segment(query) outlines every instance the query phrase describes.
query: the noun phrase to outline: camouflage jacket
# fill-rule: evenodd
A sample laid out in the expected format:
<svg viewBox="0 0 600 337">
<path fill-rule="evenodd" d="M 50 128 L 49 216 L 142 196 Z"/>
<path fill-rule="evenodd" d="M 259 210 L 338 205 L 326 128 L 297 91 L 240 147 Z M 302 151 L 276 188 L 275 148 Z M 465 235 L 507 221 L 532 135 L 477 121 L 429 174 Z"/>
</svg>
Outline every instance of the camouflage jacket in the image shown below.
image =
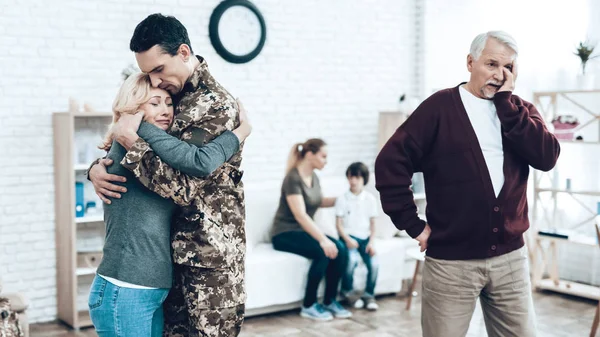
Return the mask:
<svg viewBox="0 0 600 337">
<path fill-rule="evenodd" d="M 207 177 L 195 177 L 176 170 L 163 161 L 154 153 L 149 144 L 139 138 L 120 163 L 135 174 L 141 183 L 159 195 L 174 200 L 179 207 L 172 224 L 172 243 L 174 263 L 212 269 L 219 269 L 223 268 L 232 273 L 233 280 L 243 281 L 245 246 L 245 203 L 240 171 L 242 144 L 239 151 L 227 162 Z M 239 125 L 239 108 L 235 99 L 211 75 L 203 58 L 199 57 L 200 63 L 181 92 L 173 99 L 176 103 L 176 115 L 169 133 L 179 139 L 198 146 L 206 144 L 226 130 L 232 130 Z"/>
<path fill-rule="evenodd" d="M 24 337 L 24 331 L 20 323 L 19 316 L 14 310 L 12 310 L 10 302 L 8 298 L 0 297 L 0 336 L 5 337 Z"/>
</svg>

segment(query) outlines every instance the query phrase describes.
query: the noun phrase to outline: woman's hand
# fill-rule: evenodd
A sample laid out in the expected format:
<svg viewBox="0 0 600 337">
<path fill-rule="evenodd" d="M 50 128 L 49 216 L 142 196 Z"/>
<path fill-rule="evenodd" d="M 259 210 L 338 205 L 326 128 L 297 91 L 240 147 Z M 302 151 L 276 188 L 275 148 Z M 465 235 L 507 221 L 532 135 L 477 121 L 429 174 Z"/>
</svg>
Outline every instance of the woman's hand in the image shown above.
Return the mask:
<svg viewBox="0 0 600 337">
<path fill-rule="evenodd" d="M 334 259 L 337 257 L 338 251 L 337 247 L 334 242 L 330 239 L 326 237 L 325 239 L 324 239 L 320 242 L 319 243 L 325 254 L 329 259 Z"/>
<path fill-rule="evenodd" d="M 346 245 L 348 248 L 349 249 L 357 249 L 359 246 L 358 242 L 354 239 L 350 237 L 346 240 L 345 241 Z"/>
<path fill-rule="evenodd" d="M 246 138 L 250 135 L 252 131 L 252 127 L 250 123 L 249 119 L 247 115 L 247 112 L 240 100 L 238 99 L 237 101 L 239 108 L 240 126 L 232 131 L 238 138 L 240 143 L 244 142 Z"/>
</svg>

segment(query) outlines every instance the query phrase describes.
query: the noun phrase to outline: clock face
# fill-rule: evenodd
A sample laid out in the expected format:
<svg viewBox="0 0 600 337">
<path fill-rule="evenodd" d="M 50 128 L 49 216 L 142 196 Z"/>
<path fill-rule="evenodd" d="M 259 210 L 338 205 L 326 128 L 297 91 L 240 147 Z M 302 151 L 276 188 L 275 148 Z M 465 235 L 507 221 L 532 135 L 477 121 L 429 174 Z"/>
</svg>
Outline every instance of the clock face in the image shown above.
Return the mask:
<svg viewBox="0 0 600 337">
<path fill-rule="evenodd" d="M 259 54 L 263 47 L 266 39 L 266 25 L 261 13 L 249 0 L 224 0 L 216 7 L 211 16 L 209 26 L 209 36 L 212 44 L 218 54 L 226 60 L 233 63 L 246 63 L 253 59 Z"/>
<path fill-rule="evenodd" d="M 219 22 L 218 30 L 221 41 L 226 49 L 233 54 L 238 55 L 246 55 L 252 52 L 260 42 L 262 33 L 259 19 L 251 10 L 246 7 L 240 6 L 234 6 L 224 12 Z"/>
</svg>

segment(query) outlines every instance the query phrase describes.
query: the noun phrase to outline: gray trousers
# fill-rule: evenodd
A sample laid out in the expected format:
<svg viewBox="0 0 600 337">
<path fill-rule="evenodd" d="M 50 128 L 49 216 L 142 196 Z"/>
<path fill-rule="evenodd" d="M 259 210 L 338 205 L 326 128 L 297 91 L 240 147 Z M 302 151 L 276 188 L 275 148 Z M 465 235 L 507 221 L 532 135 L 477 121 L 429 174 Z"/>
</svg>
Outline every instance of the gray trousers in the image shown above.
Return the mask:
<svg viewBox="0 0 600 337">
<path fill-rule="evenodd" d="M 451 260 L 442 260 L 426 257 L 423 273 L 422 308 L 422 328 L 424 337 L 460 337 L 466 335 L 478 298 L 480 299 L 488 337 L 536 337 L 536 322 L 532 299 L 527 252 L 525 247 L 507 254 L 487 259 L 459 261 Z"/>
</svg>

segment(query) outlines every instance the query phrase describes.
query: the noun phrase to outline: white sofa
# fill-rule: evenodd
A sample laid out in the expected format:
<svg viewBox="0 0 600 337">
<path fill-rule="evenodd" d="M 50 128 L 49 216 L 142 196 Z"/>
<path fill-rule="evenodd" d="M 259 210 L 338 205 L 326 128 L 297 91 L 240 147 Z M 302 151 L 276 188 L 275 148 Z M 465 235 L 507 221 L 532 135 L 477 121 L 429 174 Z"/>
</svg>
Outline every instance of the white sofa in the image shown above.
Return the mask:
<svg viewBox="0 0 600 337">
<path fill-rule="evenodd" d="M 311 261 L 300 256 L 274 250 L 270 241 L 269 233 L 280 196 L 281 181 L 245 183 L 247 243 L 246 275 L 247 298 L 246 309 L 247 316 L 251 316 L 291 309 L 300 307 L 304 294 L 307 276 Z M 379 294 L 397 293 L 401 290 L 403 279 L 412 277 L 414 264 L 407 260 L 405 253 L 406 249 L 418 246 L 415 241 L 409 238 L 396 236 L 398 232 L 389 219 L 380 208 L 380 216 L 377 223 L 377 239 L 375 243 L 380 265 L 378 279 L 375 291 Z M 324 196 L 339 196 L 348 189 L 347 179 L 342 178 L 321 178 L 321 182 Z M 335 217 L 333 208 L 319 209 L 315 217 L 316 223 L 329 235 L 337 237 L 335 229 Z M 361 263 L 355 273 L 355 288 L 364 290 L 367 269 Z M 379 198 L 372 179 L 367 186 L 367 190 Z M 320 295 L 324 290 L 321 284 Z"/>
</svg>

